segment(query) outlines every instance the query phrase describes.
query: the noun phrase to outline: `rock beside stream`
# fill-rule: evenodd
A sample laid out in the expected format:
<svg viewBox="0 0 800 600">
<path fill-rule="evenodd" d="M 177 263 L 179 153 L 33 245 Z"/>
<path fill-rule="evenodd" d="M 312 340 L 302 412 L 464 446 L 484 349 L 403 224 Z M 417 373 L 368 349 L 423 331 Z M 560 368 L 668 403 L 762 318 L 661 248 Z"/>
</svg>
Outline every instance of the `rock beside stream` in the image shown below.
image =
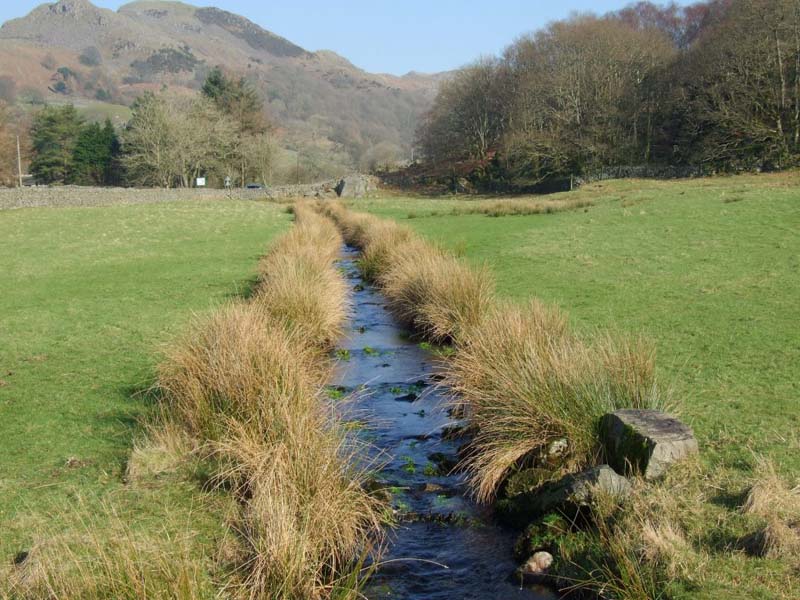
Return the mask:
<svg viewBox="0 0 800 600">
<path fill-rule="evenodd" d="M 691 429 L 676 418 L 660 411 L 635 409 L 624 409 L 605 415 L 601 421 L 601 439 L 606 452 L 608 462 L 617 472 L 628 474 L 640 474 L 646 479 L 651 480 L 662 476 L 672 464 L 698 453 L 698 444 Z"/>
<path fill-rule="evenodd" d="M 629 495 L 631 486 L 626 478 L 618 474 L 609 465 L 601 465 L 576 474 L 568 475 L 557 481 L 548 483 L 527 491 L 515 494 L 497 502 L 497 512 L 500 519 L 510 525 L 521 528 L 537 518 L 554 511 L 566 514 L 575 514 L 585 508 L 590 507 L 599 494 L 610 497 L 621 503 Z"/>
<path fill-rule="evenodd" d="M 554 561 L 553 555 L 545 551 L 539 551 L 532 555 L 516 572 L 524 584 L 536 584 L 546 581 L 551 567 Z"/>
</svg>

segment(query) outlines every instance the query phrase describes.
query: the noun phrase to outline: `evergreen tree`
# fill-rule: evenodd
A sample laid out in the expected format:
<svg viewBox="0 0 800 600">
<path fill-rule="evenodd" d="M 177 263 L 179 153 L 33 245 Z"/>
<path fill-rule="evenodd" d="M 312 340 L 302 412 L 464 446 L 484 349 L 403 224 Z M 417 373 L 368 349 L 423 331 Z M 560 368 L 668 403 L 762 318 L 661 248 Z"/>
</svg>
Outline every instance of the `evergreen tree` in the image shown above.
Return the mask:
<svg viewBox="0 0 800 600">
<path fill-rule="evenodd" d="M 119 154 L 120 144 L 111 121 L 107 119 L 104 126 L 94 123 L 86 126 L 81 130 L 76 143 L 73 157 L 74 169 L 69 181 L 83 185 L 106 185 L 118 182 L 116 174 L 116 162 Z"/>
<path fill-rule="evenodd" d="M 237 141 L 236 162 L 238 166 L 240 184 L 244 186 L 246 182 L 246 175 L 248 171 L 247 148 L 254 136 L 260 136 L 266 133 L 269 128 L 264 112 L 264 104 L 256 89 L 243 77 L 236 79 L 230 78 L 223 73 L 220 68 L 216 66 L 209 74 L 201 90 L 203 95 L 212 101 L 220 111 L 230 117 L 235 126 L 235 134 Z"/>
<path fill-rule="evenodd" d="M 31 165 L 31 171 L 38 181 L 44 183 L 69 183 L 75 169 L 74 158 L 75 148 L 83 126 L 83 120 L 72 104 L 61 107 L 45 107 L 35 116 L 31 130 L 31 135 L 33 150 L 33 159 Z"/>
</svg>

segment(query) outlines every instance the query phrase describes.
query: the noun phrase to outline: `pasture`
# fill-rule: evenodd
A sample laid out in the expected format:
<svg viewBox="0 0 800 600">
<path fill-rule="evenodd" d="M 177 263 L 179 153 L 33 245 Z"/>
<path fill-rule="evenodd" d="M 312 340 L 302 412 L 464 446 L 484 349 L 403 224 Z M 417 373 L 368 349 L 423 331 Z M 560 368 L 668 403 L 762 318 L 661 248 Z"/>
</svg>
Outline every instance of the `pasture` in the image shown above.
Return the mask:
<svg viewBox="0 0 800 600">
<path fill-rule="evenodd" d="M 185 531 L 187 523 L 204 535 L 220 535 L 222 524 L 203 520 L 205 509 L 193 486 L 146 485 L 134 490 L 125 484 L 126 464 L 135 438 L 141 435 L 139 420 L 151 410 L 150 388 L 162 345 L 185 326 L 193 313 L 204 313 L 240 294 L 246 294 L 255 277 L 258 260 L 274 236 L 288 227 L 291 219 L 279 205 L 243 201 L 199 202 L 177 201 L 173 203 L 81 208 L 36 208 L 0 212 L 0 290 L 0 432 L 4 454 L 0 466 L 0 553 L 4 562 L 29 549 L 42 531 L 60 532 L 72 527 L 92 529 L 107 520 L 107 506 L 112 500 L 120 521 L 135 528 L 159 530 L 174 522 L 176 530 Z"/>
</svg>

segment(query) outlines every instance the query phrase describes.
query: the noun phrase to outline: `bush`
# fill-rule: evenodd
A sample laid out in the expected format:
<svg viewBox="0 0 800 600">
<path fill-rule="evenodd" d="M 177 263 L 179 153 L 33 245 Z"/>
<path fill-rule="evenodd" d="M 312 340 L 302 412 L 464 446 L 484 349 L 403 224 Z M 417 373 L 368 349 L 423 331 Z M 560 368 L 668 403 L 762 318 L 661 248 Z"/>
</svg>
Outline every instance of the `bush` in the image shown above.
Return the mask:
<svg viewBox="0 0 800 600">
<path fill-rule="evenodd" d="M 102 62 L 102 57 L 100 52 L 97 48 L 92 46 L 85 49 L 79 56 L 79 60 L 83 65 L 91 67 L 99 66 Z"/>
</svg>

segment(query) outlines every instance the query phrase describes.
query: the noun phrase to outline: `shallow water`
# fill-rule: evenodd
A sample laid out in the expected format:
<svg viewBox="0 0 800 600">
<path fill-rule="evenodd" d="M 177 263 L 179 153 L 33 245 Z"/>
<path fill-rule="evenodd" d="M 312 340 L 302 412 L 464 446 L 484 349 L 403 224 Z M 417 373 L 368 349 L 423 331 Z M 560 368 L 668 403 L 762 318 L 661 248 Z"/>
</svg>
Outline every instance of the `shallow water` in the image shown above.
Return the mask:
<svg viewBox="0 0 800 600">
<path fill-rule="evenodd" d="M 523 589 L 512 575 L 517 565 L 512 556 L 515 533 L 496 525 L 490 512 L 468 500 L 463 476 L 449 472 L 464 439 L 444 439 L 443 429 L 460 424 L 448 414 L 443 390 L 436 386 L 436 358 L 411 340 L 389 313 L 384 298 L 361 279 L 356 264 L 358 252 L 347 247 L 340 264 L 353 286 L 353 310 L 346 338 L 340 347 L 349 351 L 349 356 L 340 361 L 335 383 L 344 393 L 354 393 L 354 400 L 342 408 L 343 418 L 359 424 L 359 435 L 370 442 L 376 457 L 383 466 L 379 477 L 382 484 L 391 490 L 400 525 L 390 533 L 388 550 L 365 592 L 368 599 L 439 600 L 466 599 L 492 600 L 519 599 L 542 600 L 556 597 L 545 589 Z"/>
</svg>

